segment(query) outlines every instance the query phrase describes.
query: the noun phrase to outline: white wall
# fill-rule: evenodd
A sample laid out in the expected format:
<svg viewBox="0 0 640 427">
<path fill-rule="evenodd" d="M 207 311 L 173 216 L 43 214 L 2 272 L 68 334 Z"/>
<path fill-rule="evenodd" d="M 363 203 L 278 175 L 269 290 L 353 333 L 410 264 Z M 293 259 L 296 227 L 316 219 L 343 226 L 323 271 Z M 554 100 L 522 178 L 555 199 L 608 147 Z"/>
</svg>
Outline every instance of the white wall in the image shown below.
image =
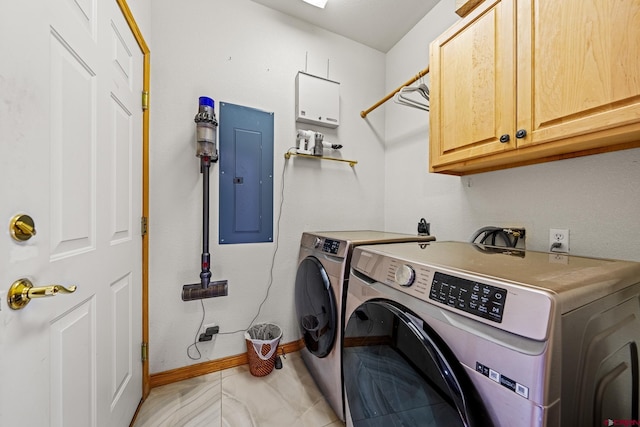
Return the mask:
<svg viewBox="0 0 640 427">
<path fill-rule="evenodd" d="M 546 251 L 549 227 L 571 229 L 571 253 L 583 255 L 640 260 L 640 230 L 636 219 L 640 206 L 640 149 L 612 153 L 463 177 L 428 174 L 428 113 L 389 102 L 362 120 L 358 114 L 428 64 L 428 43 L 457 20 L 453 0 L 443 0 L 400 42 L 386 55 L 246 0 L 191 1 L 188 5 L 168 0 L 156 0 L 151 3 L 151 19 L 143 21 L 146 28 L 154 27 L 151 57 L 150 320 L 150 373 L 154 373 L 245 352 L 243 334 L 219 335 L 214 343 L 199 345 L 203 357 L 197 362 L 186 357 L 186 347 L 192 343 L 202 317 L 201 302 L 181 302 L 182 285 L 199 281 L 201 240 L 201 178 L 193 144 L 198 96 L 206 95 L 222 101 L 275 112 L 274 202 L 276 219 L 284 181 L 284 200 L 271 291 L 257 321 L 275 322 L 284 328 L 284 343 L 299 338 L 294 318 L 293 289 L 300 233 L 305 230 L 372 229 L 414 233 L 419 219 L 425 216 L 438 240 L 467 240 L 475 230 L 485 225 L 523 225 L 528 229 L 527 248 Z M 275 244 L 217 245 L 218 169 L 215 165 L 212 174 L 212 223 L 211 246 L 213 279 L 229 279 L 229 296 L 202 301 L 206 310 L 205 323 L 219 323 L 222 332 L 244 330 L 254 316 L 269 284 Z M 331 60 L 329 78 L 341 82 L 341 125 L 338 129 L 316 128 L 332 140 L 343 144 L 342 157 L 360 161 L 353 170 L 346 164 L 293 158 L 285 163 L 283 153 L 293 145 L 297 126 L 294 120 L 294 80 L 297 71 L 304 69 L 308 51 L 308 72 L 326 77 L 327 59 Z"/>
<path fill-rule="evenodd" d="M 385 105 L 386 134 L 385 171 L 385 226 L 389 229 L 400 229 L 425 217 L 431 224 L 432 233 L 440 240 L 468 240 L 475 230 L 485 225 L 524 225 L 527 231 L 526 247 L 535 250 L 548 250 L 549 228 L 570 228 L 570 248 L 572 254 L 640 261 L 640 227 L 637 220 L 640 209 L 640 149 L 635 149 L 462 177 L 444 176 L 428 173 L 428 113 L 390 102 Z M 386 55 L 386 82 L 388 92 L 428 65 L 428 44 L 460 18 L 454 13 L 455 0 L 443 0 Z"/>
<path fill-rule="evenodd" d="M 141 33 L 145 39 L 146 44 L 151 46 L 151 0 L 126 0 L 130 10 L 136 21 Z"/>
<path fill-rule="evenodd" d="M 216 100 L 216 111 L 222 101 L 274 112 L 275 123 L 274 186 L 274 212 L 277 219 L 284 173 L 284 198 L 271 291 L 257 321 L 275 322 L 284 329 L 283 343 L 296 340 L 299 336 L 294 317 L 293 294 L 300 235 L 304 230 L 381 229 L 384 225 L 384 121 L 382 116 L 372 118 L 370 127 L 358 114 L 384 95 L 384 54 L 246 0 L 196 0 L 186 3 L 167 0 L 153 0 L 151 7 L 151 20 L 154 30 L 151 58 L 150 237 L 150 372 L 154 373 L 246 352 L 243 334 L 218 335 L 215 342 L 198 345 L 203 357 L 198 361 L 188 359 L 186 349 L 193 341 L 202 317 L 202 303 L 181 301 L 182 285 L 199 281 L 201 241 L 201 177 L 194 147 L 195 116 L 199 96 L 210 96 Z M 255 244 L 217 245 L 218 167 L 214 165 L 211 176 L 211 244 L 213 280 L 229 280 L 229 296 L 203 300 L 206 311 L 205 323 L 219 323 L 222 332 L 244 330 L 248 327 L 267 291 L 275 245 L 267 243 Z M 308 51 L 308 73 L 326 77 L 328 58 L 330 62 L 329 78 L 340 83 L 341 126 L 337 129 L 315 128 L 325 134 L 327 140 L 343 144 L 342 157 L 360 162 L 352 169 L 345 163 L 293 158 L 285 162 L 284 152 L 295 144 L 294 96 L 296 72 L 305 68 L 305 56 Z"/>
</svg>

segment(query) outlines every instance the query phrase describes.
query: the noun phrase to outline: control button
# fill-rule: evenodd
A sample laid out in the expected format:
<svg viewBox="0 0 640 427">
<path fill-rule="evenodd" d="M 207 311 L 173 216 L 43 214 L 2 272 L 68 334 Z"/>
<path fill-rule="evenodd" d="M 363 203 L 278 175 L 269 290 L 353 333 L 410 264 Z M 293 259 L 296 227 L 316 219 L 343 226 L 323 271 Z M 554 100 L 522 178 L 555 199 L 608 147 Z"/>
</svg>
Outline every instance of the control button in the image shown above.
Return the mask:
<svg viewBox="0 0 640 427">
<path fill-rule="evenodd" d="M 476 371 L 480 373 L 485 376 L 488 376 L 489 374 L 489 368 L 478 362 L 476 362 Z"/>
<path fill-rule="evenodd" d="M 492 369 L 489 369 L 489 378 L 496 382 L 500 383 L 500 373 L 497 372 Z"/>
<path fill-rule="evenodd" d="M 412 267 L 406 264 L 404 264 L 397 268 L 395 272 L 395 281 L 401 286 L 408 287 L 414 282 L 415 278 L 415 272 Z"/>
</svg>

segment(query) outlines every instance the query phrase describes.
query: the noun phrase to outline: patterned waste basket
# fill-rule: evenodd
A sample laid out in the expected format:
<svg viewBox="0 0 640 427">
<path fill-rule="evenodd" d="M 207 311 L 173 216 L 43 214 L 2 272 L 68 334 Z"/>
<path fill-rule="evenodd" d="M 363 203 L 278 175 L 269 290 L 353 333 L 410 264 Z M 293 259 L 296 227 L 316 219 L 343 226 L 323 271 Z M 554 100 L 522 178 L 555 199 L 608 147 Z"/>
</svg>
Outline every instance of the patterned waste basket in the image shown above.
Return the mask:
<svg viewBox="0 0 640 427">
<path fill-rule="evenodd" d="M 282 336 L 282 332 L 280 327 L 274 324 L 263 323 L 251 326 L 244 334 L 246 343 L 248 356 L 250 373 L 254 376 L 260 377 L 268 375 L 273 370 L 277 353 L 277 347 Z"/>
</svg>

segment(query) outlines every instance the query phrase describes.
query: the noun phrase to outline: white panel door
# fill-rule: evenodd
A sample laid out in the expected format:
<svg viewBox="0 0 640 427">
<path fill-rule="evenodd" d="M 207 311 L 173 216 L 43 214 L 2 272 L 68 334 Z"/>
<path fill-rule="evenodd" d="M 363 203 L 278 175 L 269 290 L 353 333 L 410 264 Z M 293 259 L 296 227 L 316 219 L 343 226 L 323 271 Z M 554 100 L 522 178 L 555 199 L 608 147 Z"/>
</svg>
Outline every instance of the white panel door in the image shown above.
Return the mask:
<svg viewBox="0 0 640 427">
<path fill-rule="evenodd" d="M 142 395 L 141 329 L 142 249 L 140 226 L 142 199 L 142 113 L 140 105 L 143 71 L 142 55 L 115 0 L 35 0 L 3 2 L 0 16 L 0 252 L 0 426 L 111 427 L 128 426 Z M 11 310 L 6 295 L 14 280 L 28 278 L 36 287 L 57 284 L 78 287 L 74 293 L 32 299 L 22 310 Z M 16 242 L 11 238 L 8 225 L 13 215 L 27 212 L 34 220 L 37 234 L 26 242 Z"/>
</svg>

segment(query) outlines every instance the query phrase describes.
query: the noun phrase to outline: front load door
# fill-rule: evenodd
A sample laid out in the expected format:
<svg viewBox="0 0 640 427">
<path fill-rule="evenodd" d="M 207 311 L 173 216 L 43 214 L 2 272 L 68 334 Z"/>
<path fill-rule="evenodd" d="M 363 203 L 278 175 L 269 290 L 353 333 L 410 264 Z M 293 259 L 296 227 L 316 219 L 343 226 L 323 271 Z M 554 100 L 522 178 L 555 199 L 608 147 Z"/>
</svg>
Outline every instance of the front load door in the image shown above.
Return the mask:
<svg viewBox="0 0 640 427">
<path fill-rule="evenodd" d="M 139 97 L 142 90 L 142 54 L 115 0 L 35 0 L 3 2 L 0 18 L 0 227 L 0 367 L 0 426 L 127 427 L 142 396 L 141 329 L 141 242 L 142 114 Z M 62 293 L 30 299 L 22 309 L 10 309 L 6 296 L 13 282 L 25 278 L 36 287 L 58 284 L 76 292 Z M 10 219 L 23 212 L 31 216 L 36 234 L 24 241 L 14 241 L 9 230 Z M 52 287 L 43 289 L 41 294 L 56 294 Z M 23 221 L 21 235 L 30 232 Z"/>
<path fill-rule="evenodd" d="M 381 426 L 488 427 L 492 425 L 474 388 L 460 364 L 427 324 L 405 308 L 391 301 L 373 300 L 359 306 L 350 316 L 345 329 L 343 347 L 343 369 L 346 404 L 351 422 L 356 427 Z"/>
<path fill-rule="evenodd" d="M 312 256 L 308 256 L 300 263 L 297 271 L 295 287 L 295 300 L 298 322 L 307 349 L 316 356 L 322 358 L 327 356 L 333 348 L 337 334 L 337 324 L 338 318 L 337 307 L 333 289 L 326 271 L 319 260 Z"/>
</svg>

